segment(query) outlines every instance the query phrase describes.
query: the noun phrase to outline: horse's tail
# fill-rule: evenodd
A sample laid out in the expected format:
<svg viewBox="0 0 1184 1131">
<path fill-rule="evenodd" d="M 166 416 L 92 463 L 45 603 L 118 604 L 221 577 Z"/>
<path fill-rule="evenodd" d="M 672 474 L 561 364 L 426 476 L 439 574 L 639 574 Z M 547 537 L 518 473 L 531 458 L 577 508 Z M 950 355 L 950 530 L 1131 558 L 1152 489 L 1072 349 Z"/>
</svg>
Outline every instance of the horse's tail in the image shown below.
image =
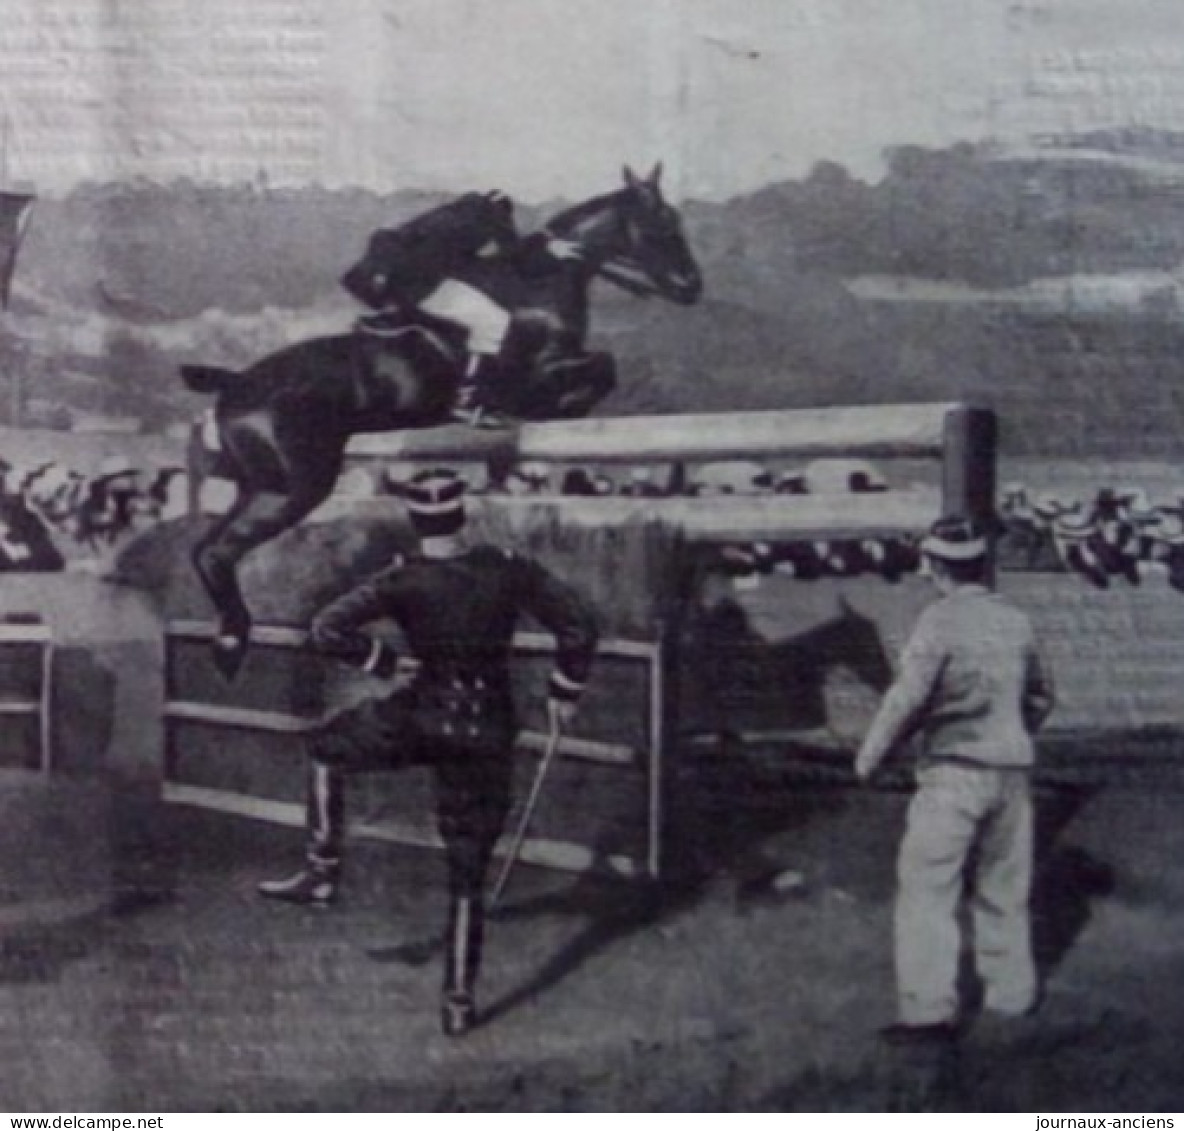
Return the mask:
<svg viewBox="0 0 1184 1131">
<path fill-rule="evenodd" d="M 222 392 L 234 382 L 238 380 L 240 375 L 236 371 L 221 367 L 187 364 L 180 367 L 181 380 L 189 390 L 202 394 L 216 394 Z"/>
</svg>

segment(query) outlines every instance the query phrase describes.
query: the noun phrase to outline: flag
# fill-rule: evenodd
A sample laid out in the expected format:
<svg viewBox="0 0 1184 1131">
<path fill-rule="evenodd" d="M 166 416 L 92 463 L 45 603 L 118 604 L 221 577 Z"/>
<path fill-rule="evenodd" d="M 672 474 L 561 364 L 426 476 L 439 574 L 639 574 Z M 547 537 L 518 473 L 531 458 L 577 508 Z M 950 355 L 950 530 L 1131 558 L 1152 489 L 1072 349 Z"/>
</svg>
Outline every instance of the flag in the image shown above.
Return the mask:
<svg viewBox="0 0 1184 1131">
<path fill-rule="evenodd" d="M 7 308 L 17 256 L 28 225 L 35 197 L 28 194 L 0 191 L 0 308 Z"/>
</svg>

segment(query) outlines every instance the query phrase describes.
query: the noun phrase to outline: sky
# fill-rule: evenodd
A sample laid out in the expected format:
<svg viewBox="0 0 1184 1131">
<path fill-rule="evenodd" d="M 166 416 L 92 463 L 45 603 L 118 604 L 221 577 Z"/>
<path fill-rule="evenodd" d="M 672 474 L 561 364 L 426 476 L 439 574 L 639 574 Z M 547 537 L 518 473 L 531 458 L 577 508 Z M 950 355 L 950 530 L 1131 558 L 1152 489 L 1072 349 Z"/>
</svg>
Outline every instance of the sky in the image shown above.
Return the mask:
<svg viewBox="0 0 1184 1131">
<path fill-rule="evenodd" d="M 836 161 L 866 180 L 879 176 L 888 147 L 989 140 L 1020 147 L 1047 135 L 1100 127 L 1137 126 L 1184 130 L 1184 5 L 1178 0 L 332 0 L 0 0 L 0 110 L 8 122 L 7 175 L 59 193 L 82 181 L 134 176 L 210 180 L 449 190 L 496 185 L 526 200 L 571 199 L 604 189 L 626 162 L 644 170 L 660 158 L 671 197 L 720 200 L 806 173 L 819 161 Z"/>
</svg>

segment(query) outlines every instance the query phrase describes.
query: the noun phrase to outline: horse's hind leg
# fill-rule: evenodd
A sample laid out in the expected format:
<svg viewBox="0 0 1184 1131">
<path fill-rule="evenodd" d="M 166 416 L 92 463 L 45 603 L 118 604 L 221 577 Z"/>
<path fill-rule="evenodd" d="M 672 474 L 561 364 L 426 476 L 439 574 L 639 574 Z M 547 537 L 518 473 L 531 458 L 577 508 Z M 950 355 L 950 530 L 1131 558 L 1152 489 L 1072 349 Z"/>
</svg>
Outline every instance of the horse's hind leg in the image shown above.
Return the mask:
<svg viewBox="0 0 1184 1131">
<path fill-rule="evenodd" d="M 320 491 L 288 495 L 271 492 L 242 492 L 229 512 L 200 540 L 193 553 L 194 565 L 219 614 L 220 622 L 214 645 L 216 666 L 227 679 L 232 679 L 239 670 L 249 642 L 251 618 L 240 588 L 237 573 L 238 564 L 248 552 L 297 524 L 329 495 L 331 483 Z"/>
</svg>

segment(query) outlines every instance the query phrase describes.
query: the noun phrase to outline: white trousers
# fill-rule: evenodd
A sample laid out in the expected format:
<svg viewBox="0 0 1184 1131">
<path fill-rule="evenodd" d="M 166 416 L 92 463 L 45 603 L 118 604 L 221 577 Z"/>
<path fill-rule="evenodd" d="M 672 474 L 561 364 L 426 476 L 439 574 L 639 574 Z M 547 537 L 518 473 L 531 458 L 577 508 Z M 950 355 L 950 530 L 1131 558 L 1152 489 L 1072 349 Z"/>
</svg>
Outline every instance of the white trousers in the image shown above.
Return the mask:
<svg viewBox="0 0 1184 1131">
<path fill-rule="evenodd" d="M 472 354 L 499 355 L 509 329 L 511 318 L 509 313 L 488 296 L 476 288 L 454 279 L 446 279 L 419 304 L 419 308 L 433 316 L 461 325 L 468 330 L 468 348 Z"/>
<path fill-rule="evenodd" d="M 911 1026 L 954 1021 L 958 1010 L 956 983 L 960 950 L 958 911 L 964 892 L 970 900 L 976 970 L 984 985 L 984 1007 L 1003 1013 L 1020 1015 L 1035 1003 L 1037 988 L 1031 941 L 1029 904 L 1033 869 L 1033 808 L 1029 773 L 1021 770 L 999 770 L 954 763 L 937 763 L 918 770 L 916 792 L 908 809 L 907 828 L 898 853 L 894 948 L 900 1021 Z M 977 852 L 976 866 L 967 891 L 966 868 L 972 850 Z"/>
</svg>

